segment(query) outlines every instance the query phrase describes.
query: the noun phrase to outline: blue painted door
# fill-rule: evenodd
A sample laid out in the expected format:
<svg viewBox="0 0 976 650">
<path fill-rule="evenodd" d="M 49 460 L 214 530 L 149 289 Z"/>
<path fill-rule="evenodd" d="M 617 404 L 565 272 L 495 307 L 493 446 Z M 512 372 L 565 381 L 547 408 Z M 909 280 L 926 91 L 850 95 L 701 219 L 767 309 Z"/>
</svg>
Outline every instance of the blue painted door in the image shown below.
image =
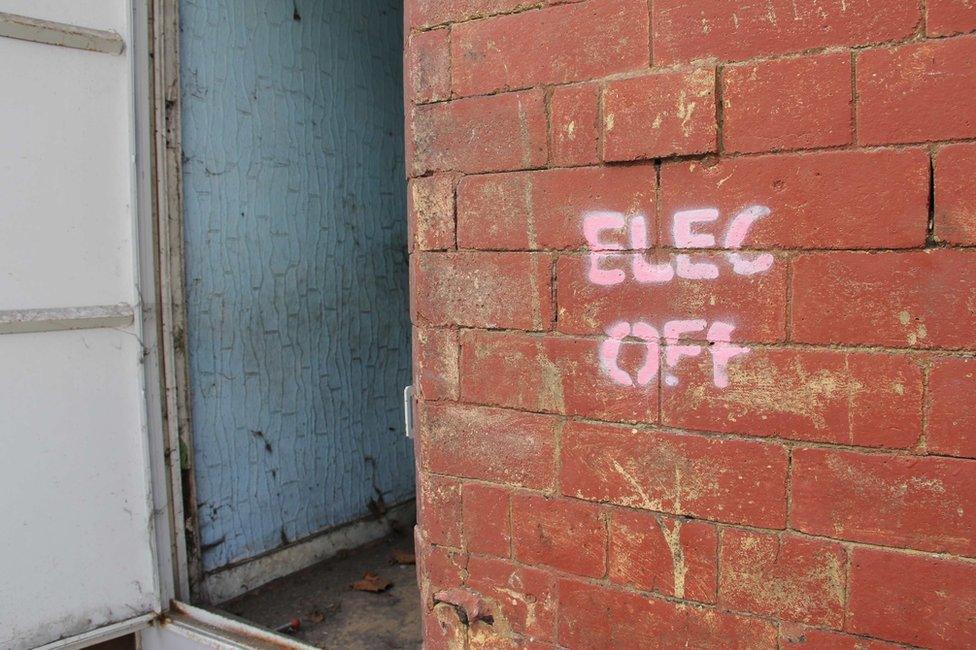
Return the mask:
<svg viewBox="0 0 976 650">
<path fill-rule="evenodd" d="M 210 571 L 368 514 L 370 501 L 400 502 L 414 492 L 411 448 L 404 436 L 400 392 L 410 381 L 409 329 L 402 101 L 402 0 L 181 0 L 184 175 L 189 358 L 195 469 L 204 569 Z"/>
</svg>

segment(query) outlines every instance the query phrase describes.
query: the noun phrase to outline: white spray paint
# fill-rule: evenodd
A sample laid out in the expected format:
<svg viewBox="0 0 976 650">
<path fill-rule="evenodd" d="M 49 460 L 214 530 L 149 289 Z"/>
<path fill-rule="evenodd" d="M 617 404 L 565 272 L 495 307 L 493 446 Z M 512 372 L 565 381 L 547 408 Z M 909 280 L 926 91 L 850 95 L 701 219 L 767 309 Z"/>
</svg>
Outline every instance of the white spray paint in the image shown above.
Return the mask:
<svg viewBox="0 0 976 650">
<path fill-rule="evenodd" d="M 633 323 L 620 322 L 607 329 L 608 338 L 600 345 L 599 356 L 602 368 L 616 384 L 632 387 L 635 383 L 630 374 L 620 368 L 618 362 L 620 351 L 624 338 L 630 335 L 643 341 L 646 349 L 644 364 L 636 372 L 636 385 L 644 387 L 655 379 L 658 373 L 660 364 L 660 348 L 658 331 L 652 326 L 643 322 Z"/>
<path fill-rule="evenodd" d="M 627 278 L 627 265 L 633 280 L 643 284 L 657 284 L 669 282 L 676 277 L 694 280 L 712 280 L 720 277 L 720 268 L 716 263 L 683 253 L 674 255 L 674 259 L 663 262 L 651 262 L 646 259 L 646 251 L 649 247 L 646 215 L 638 213 L 628 218 L 621 212 L 597 211 L 585 214 L 583 218 L 583 232 L 590 250 L 589 256 L 588 279 L 599 286 L 612 286 L 623 283 Z M 736 274 L 746 276 L 769 271 L 775 260 L 770 253 L 762 253 L 750 258 L 739 252 L 749 231 L 755 222 L 771 213 L 765 206 L 751 206 L 737 213 L 731 221 L 723 241 L 726 259 Z M 673 216 L 672 235 L 675 246 L 680 249 L 702 249 L 715 248 L 717 243 L 714 234 L 698 231 L 695 225 L 713 223 L 719 219 L 720 213 L 716 208 L 677 211 Z M 603 236 L 615 234 L 621 236 L 615 241 L 607 241 Z M 628 239 L 628 248 L 620 241 L 625 235 Z"/>
<path fill-rule="evenodd" d="M 606 330 L 607 337 L 599 346 L 600 369 L 617 385 L 644 387 L 656 379 L 661 369 L 663 348 L 664 383 L 675 387 L 679 382 L 676 370 L 682 359 L 700 357 L 705 347 L 690 341 L 705 339 L 712 363 L 712 381 L 717 388 L 725 388 L 729 386 L 728 365 L 733 358 L 748 353 L 750 349 L 731 343 L 734 324 L 717 320 L 709 325 L 705 319 L 692 318 L 669 320 L 663 324 L 663 338 L 657 328 L 644 321 L 615 323 Z M 599 211 L 585 214 L 583 218 L 583 233 L 590 248 L 587 278 L 596 285 L 608 287 L 623 283 L 627 278 L 628 265 L 632 279 L 641 284 L 665 284 L 677 277 L 692 280 L 713 280 L 720 277 L 721 269 L 715 262 L 685 253 L 677 253 L 668 261 L 649 261 L 646 252 L 649 248 L 647 217 L 641 213 L 628 218 L 621 212 Z M 754 222 L 769 215 L 771 210 L 763 206 L 750 206 L 740 211 L 731 219 L 722 242 L 726 260 L 735 274 L 749 276 L 769 271 L 775 260 L 771 253 L 761 253 L 749 256 L 739 252 Z M 715 235 L 702 229 L 719 220 L 720 211 L 712 208 L 677 211 L 673 216 L 671 233 L 676 249 L 714 249 L 717 244 Z M 629 337 L 642 343 L 645 350 L 643 364 L 632 373 L 620 367 L 619 360 L 623 342 Z M 626 236 L 629 246 L 625 248 L 623 241 Z M 617 234 L 616 239 L 606 239 Z"/>
<path fill-rule="evenodd" d="M 674 372 L 683 358 L 700 356 L 705 347 L 682 339 L 684 335 L 704 332 L 704 339 L 709 343 L 707 350 L 711 357 L 714 383 L 718 388 L 725 388 L 729 384 L 727 369 L 731 359 L 749 352 L 748 348 L 732 345 L 730 341 L 734 326 L 726 322 L 716 321 L 709 326 L 704 319 L 667 321 L 663 327 L 664 337 L 660 336 L 655 327 L 643 321 L 633 323 L 619 322 L 607 328 L 607 337 L 599 346 L 599 356 L 601 368 L 616 385 L 646 387 L 657 377 L 661 366 L 662 337 L 665 367 L 664 380 L 667 385 L 675 386 L 680 382 Z M 619 366 L 619 358 L 623 343 L 630 336 L 644 344 L 645 354 L 642 364 L 633 375 Z"/>
</svg>

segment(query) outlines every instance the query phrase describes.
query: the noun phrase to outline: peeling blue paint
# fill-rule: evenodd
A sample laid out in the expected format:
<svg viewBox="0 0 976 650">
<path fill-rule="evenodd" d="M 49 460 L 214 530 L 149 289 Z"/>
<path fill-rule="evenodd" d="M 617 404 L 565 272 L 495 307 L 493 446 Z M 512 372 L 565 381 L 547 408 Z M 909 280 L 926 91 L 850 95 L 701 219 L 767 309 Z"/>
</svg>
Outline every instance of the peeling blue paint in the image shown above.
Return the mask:
<svg viewBox="0 0 976 650">
<path fill-rule="evenodd" d="M 413 494 L 413 458 L 403 427 L 401 388 L 410 382 L 410 368 L 402 98 L 402 5 L 398 0 L 185 0 L 181 1 L 184 174 L 189 353 L 195 462 L 204 568 L 211 571 L 369 513 L 369 500 L 400 501 Z"/>
</svg>

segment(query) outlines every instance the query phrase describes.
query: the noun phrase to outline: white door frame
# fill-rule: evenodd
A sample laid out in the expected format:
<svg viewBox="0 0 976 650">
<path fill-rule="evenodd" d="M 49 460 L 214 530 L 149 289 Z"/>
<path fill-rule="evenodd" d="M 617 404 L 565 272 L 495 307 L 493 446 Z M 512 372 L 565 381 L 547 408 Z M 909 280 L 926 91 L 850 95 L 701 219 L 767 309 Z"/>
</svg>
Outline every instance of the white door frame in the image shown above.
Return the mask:
<svg viewBox="0 0 976 650">
<path fill-rule="evenodd" d="M 151 156 L 144 159 L 153 167 L 150 179 L 152 208 L 148 215 L 154 238 L 151 244 L 154 262 L 153 289 L 158 312 L 157 325 L 159 363 L 157 379 L 160 395 L 150 409 L 160 414 L 166 461 L 167 487 L 172 522 L 170 547 L 173 555 L 173 597 L 189 603 L 196 595 L 203 575 L 197 522 L 193 446 L 190 412 L 184 270 L 181 101 L 179 39 L 179 0 L 136 0 L 146 13 L 145 30 L 147 41 L 143 68 L 151 79 L 144 92 L 149 129 L 143 129 L 148 139 L 151 133 Z"/>
<path fill-rule="evenodd" d="M 124 73 L 126 77 L 125 122 L 117 125 L 128 135 L 128 222 L 131 229 L 131 277 L 135 290 L 131 304 L 8 311 L 0 315 L 0 332 L 9 334 L 104 328 L 132 328 L 130 333 L 141 343 L 141 370 L 135 376 L 144 401 L 139 414 L 143 433 L 142 452 L 147 475 L 143 495 L 135 495 L 148 506 L 149 535 L 147 541 L 153 575 L 153 603 L 145 609 L 132 607 L 133 617 L 42 646 L 49 649 L 83 647 L 143 629 L 169 608 L 171 602 L 186 594 L 186 563 L 181 558 L 181 509 L 174 507 L 182 502 L 179 478 L 179 447 L 170 441 L 164 404 L 163 358 L 157 261 L 158 257 L 154 225 L 153 107 L 150 31 L 152 8 L 147 0 L 120 0 L 118 5 L 124 12 L 124 37 L 113 31 L 7 13 L 0 14 L 0 36 L 49 46 L 94 52 L 94 56 L 125 56 Z"/>
</svg>

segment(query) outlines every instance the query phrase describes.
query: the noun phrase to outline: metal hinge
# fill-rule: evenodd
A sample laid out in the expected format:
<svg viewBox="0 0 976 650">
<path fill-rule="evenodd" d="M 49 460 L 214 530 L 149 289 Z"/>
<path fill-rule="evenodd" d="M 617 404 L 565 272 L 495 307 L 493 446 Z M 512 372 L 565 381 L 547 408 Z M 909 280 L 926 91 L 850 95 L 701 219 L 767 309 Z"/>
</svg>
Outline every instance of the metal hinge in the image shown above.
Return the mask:
<svg viewBox="0 0 976 650">
<path fill-rule="evenodd" d="M 413 415 L 414 389 L 412 385 L 409 385 L 404 388 L 403 396 L 405 425 L 405 433 L 407 438 L 413 438 Z"/>
</svg>

